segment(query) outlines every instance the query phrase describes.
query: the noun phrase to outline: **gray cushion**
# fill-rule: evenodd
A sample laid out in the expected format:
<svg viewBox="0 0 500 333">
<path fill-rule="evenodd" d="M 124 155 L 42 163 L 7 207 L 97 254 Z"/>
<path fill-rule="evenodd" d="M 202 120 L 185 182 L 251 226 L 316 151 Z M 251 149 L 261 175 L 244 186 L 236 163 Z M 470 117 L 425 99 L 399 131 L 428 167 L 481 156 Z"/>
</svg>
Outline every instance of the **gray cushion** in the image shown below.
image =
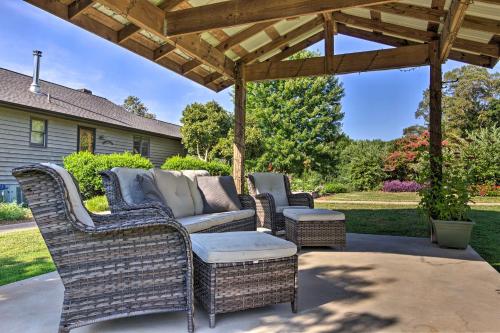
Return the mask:
<svg viewBox="0 0 500 333">
<path fill-rule="evenodd" d="M 190 216 L 176 219 L 185 227 L 189 233 L 193 233 L 201 231 L 213 227 L 227 223 L 252 217 L 255 215 L 255 211 L 251 209 L 247 210 L 242 210 L 227 212 Z"/>
<path fill-rule="evenodd" d="M 153 177 L 151 174 L 140 174 L 136 176 L 140 186 L 140 187 L 146 201 L 151 202 L 157 202 L 162 204 L 168 207 L 168 204 L 163 197 L 157 186 Z"/>
<path fill-rule="evenodd" d="M 296 221 L 341 221 L 345 220 L 345 215 L 341 212 L 324 209 L 313 209 L 307 208 L 309 209 L 285 209 L 282 214 L 287 217 Z"/>
<path fill-rule="evenodd" d="M 241 209 L 241 205 L 234 182 L 233 177 L 229 176 L 209 176 L 205 177 L 199 177 L 197 180 L 203 203 L 203 213 L 205 214 L 239 210 Z"/>
<path fill-rule="evenodd" d="M 63 181 L 68 193 L 68 197 L 67 199 L 76 218 L 78 220 L 82 223 L 88 226 L 93 227 L 94 223 L 88 212 L 84 206 L 75 183 L 69 172 L 60 166 L 50 163 L 42 163 L 42 165 L 46 166 L 52 169 L 59 174 Z"/>
<path fill-rule="evenodd" d="M 183 175 L 178 171 L 168 171 L 157 169 L 153 169 L 153 176 L 159 190 L 176 218 L 195 215 L 195 207 L 191 192 L 191 190 L 188 182 L 189 178 Z"/>
<path fill-rule="evenodd" d="M 279 213 L 284 213 L 282 212 L 286 209 L 310 209 L 310 207 L 306 206 L 277 206 L 276 208 L 276 212 Z"/>
<path fill-rule="evenodd" d="M 151 172 L 143 169 L 129 168 L 119 167 L 115 167 L 110 170 L 115 173 L 118 179 L 120 188 L 124 201 L 129 204 L 138 204 L 143 203 L 145 199 L 140 187 L 139 183 L 137 179 L 137 175 L 148 174 Z"/>
<path fill-rule="evenodd" d="M 296 254 L 297 248 L 295 244 L 271 235 L 255 231 L 243 231 L 239 232 L 215 233 L 208 233 L 192 234 L 191 237 L 193 251 L 205 262 L 210 263 L 226 263 L 275 259 L 292 256 Z"/>
<path fill-rule="evenodd" d="M 255 183 L 256 190 L 257 194 L 268 193 L 272 195 L 274 199 L 276 206 L 288 206 L 289 204 L 286 192 L 284 181 L 284 175 L 277 173 L 254 173 L 253 176 Z"/>
<path fill-rule="evenodd" d="M 205 176 L 209 176 L 208 171 L 204 170 L 182 170 L 181 173 L 189 179 L 187 179 L 193 200 L 196 215 L 203 213 L 203 203 L 201 195 L 197 185 L 197 178 Z"/>
</svg>

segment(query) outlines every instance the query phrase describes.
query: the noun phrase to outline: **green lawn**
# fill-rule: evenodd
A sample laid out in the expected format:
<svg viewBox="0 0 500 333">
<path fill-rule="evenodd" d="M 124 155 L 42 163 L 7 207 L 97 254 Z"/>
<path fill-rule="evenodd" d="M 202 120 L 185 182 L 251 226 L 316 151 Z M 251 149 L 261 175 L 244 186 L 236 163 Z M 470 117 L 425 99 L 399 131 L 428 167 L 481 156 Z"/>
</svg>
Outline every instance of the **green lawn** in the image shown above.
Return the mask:
<svg viewBox="0 0 500 333">
<path fill-rule="evenodd" d="M 418 202 L 420 199 L 418 193 L 409 192 L 397 193 L 386 192 L 378 191 L 369 191 L 365 192 L 340 193 L 319 198 L 322 200 L 350 201 L 395 201 L 399 202 L 404 201 Z M 480 203 L 500 203 L 500 197 L 474 197 L 472 201 Z"/>
<path fill-rule="evenodd" d="M 55 269 L 47 249 L 38 229 L 30 229 L 26 230 L 0 233 L 0 285 L 2 285 L 52 271 Z"/>
</svg>

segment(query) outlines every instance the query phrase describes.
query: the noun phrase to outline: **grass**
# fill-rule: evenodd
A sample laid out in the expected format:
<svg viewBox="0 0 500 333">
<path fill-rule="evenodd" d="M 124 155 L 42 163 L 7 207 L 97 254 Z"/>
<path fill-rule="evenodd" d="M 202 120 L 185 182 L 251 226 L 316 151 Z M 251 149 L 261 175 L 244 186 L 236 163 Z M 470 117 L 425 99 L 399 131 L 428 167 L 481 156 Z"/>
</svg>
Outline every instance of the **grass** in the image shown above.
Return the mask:
<svg viewBox="0 0 500 333">
<path fill-rule="evenodd" d="M 0 233 L 0 285 L 2 285 L 31 277 L 53 271 L 55 269 L 45 244 L 37 228 L 28 230 L 16 231 Z"/>
<path fill-rule="evenodd" d="M 419 213 L 415 205 L 400 205 L 396 206 L 392 205 L 376 204 L 351 204 L 345 203 L 335 204 L 317 203 L 317 208 L 327 208 L 341 211 L 346 214 L 347 228 L 348 232 L 357 233 L 388 235 L 394 235 L 416 237 L 428 237 L 429 233 L 428 224 Z M 496 270 L 500 272 L 500 206 L 473 206 L 471 214 L 471 218 L 476 224 L 473 229 L 471 240 L 471 245 L 481 256 L 485 260 L 493 266 Z"/>
<path fill-rule="evenodd" d="M 326 196 L 321 198 L 321 200 L 349 201 L 381 201 L 402 202 L 406 201 L 413 202 L 419 202 L 420 200 L 418 193 L 410 192 L 405 192 L 397 193 L 393 192 L 371 191 L 361 192 L 340 193 Z M 472 200 L 473 202 L 482 203 L 500 203 L 500 197 L 474 197 Z"/>
<path fill-rule="evenodd" d="M 31 211 L 27 208 L 25 208 L 15 203 L 0 203 L 0 225 L 8 222 L 26 220 L 31 218 Z"/>
<path fill-rule="evenodd" d="M 85 201 L 84 203 L 87 209 L 92 212 L 96 213 L 99 212 L 107 211 L 110 209 L 109 208 L 106 196 L 102 195 L 104 196 L 97 196 Z"/>
</svg>

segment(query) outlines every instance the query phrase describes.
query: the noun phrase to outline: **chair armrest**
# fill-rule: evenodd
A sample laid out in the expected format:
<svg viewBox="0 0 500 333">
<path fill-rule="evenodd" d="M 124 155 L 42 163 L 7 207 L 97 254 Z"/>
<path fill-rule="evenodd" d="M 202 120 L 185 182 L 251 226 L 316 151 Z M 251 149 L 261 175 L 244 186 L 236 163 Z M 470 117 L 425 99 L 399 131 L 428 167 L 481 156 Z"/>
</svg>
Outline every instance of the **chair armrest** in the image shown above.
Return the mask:
<svg viewBox="0 0 500 333">
<path fill-rule="evenodd" d="M 166 221 L 168 222 L 176 220 L 169 213 L 161 204 L 155 203 L 150 203 L 146 204 L 138 205 L 136 209 L 123 211 L 109 214 L 90 214 L 97 228 L 103 227 L 107 225 L 112 225 L 117 226 L 121 224 L 126 225 L 139 224 L 143 225 L 145 221 Z M 84 232 L 93 232 L 90 230 L 85 228 Z M 142 209 L 138 207 L 142 205 Z"/>
<path fill-rule="evenodd" d="M 255 201 L 253 197 L 249 195 L 238 195 L 242 208 L 243 209 L 251 209 L 256 210 L 256 205 Z"/>
<path fill-rule="evenodd" d="M 314 208 L 314 200 L 311 194 L 307 193 L 293 193 L 295 194 L 288 195 L 288 200 L 290 205 L 293 206 L 307 206 L 311 208 Z"/>
<path fill-rule="evenodd" d="M 276 207 L 275 203 L 274 198 L 270 193 L 261 193 L 254 196 L 255 199 L 257 204 L 259 204 L 264 207 L 268 208 L 270 212 L 276 212 Z"/>
</svg>

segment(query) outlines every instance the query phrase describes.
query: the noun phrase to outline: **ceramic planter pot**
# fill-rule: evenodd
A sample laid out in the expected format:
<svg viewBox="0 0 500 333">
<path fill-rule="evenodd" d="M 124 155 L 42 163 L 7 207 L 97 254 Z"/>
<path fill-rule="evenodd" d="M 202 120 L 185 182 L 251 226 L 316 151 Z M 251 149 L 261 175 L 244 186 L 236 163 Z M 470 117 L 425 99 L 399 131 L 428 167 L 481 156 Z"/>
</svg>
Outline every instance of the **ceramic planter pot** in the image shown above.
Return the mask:
<svg viewBox="0 0 500 333">
<path fill-rule="evenodd" d="M 437 220 L 431 219 L 432 224 L 434 230 L 436 234 L 437 241 L 440 247 L 444 247 L 460 249 L 466 249 L 470 241 L 470 237 L 474 222 L 468 221 L 449 221 Z"/>
</svg>

